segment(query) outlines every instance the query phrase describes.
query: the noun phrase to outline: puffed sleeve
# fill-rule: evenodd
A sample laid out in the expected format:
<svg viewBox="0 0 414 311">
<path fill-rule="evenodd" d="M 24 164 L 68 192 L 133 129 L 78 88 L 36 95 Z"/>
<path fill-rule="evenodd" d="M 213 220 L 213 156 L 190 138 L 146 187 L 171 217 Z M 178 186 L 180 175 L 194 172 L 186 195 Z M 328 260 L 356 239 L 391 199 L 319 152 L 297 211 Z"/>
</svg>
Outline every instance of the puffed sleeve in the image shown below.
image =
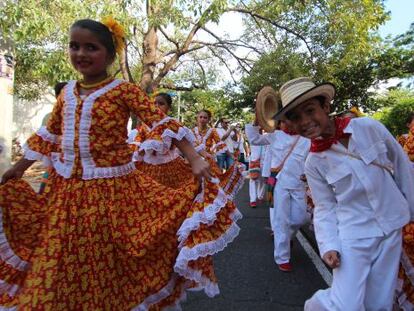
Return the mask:
<svg viewBox="0 0 414 311">
<path fill-rule="evenodd" d="M 50 116 L 47 122 L 46 126 L 43 126 L 27 140 L 26 144 L 23 146 L 24 152 L 24 158 L 31 160 L 39 160 L 43 161 L 44 165 L 51 166 L 50 156 L 52 152 L 59 152 L 62 132 L 63 112 L 63 104 L 64 106 L 63 96 L 59 96 Z"/>
<path fill-rule="evenodd" d="M 145 153 L 155 151 L 162 154 L 168 151 L 171 147 L 172 141 L 174 139 L 179 140 L 186 139 L 192 144 L 194 140 L 194 136 L 190 130 L 175 119 L 165 115 L 145 93 L 137 85 L 130 83 L 125 83 L 125 87 L 123 90 L 123 99 L 128 108 L 136 114 L 138 118 L 144 122 L 149 127 L 149 131 L 146 136 L 146 140 L 140 144 L 139 151 Z"/>
<path fill-rule="evenodd" d="M 313 162 L 309 158 L 305 165 L 305 172 L 310 189 L 312 193 L 312 196 L 315 207 L 314 212 L 314 221 L 315 233 L 321 257 L 327 252 L 334 250 L 340 252 L 340 241 L 338 231 L 336 213 L 337 202 L 336 201 L 335 195 L 331 187 L 321 175 Z"/>
<path fill-rule="evenodd" d="M 212 146 L 212 151 L 215 153 L 227 150 L 227 145 L 221 139 L 217 131 L 218 130 L 213 129 L 210 137 L 213 143 Z"/>
</svg>

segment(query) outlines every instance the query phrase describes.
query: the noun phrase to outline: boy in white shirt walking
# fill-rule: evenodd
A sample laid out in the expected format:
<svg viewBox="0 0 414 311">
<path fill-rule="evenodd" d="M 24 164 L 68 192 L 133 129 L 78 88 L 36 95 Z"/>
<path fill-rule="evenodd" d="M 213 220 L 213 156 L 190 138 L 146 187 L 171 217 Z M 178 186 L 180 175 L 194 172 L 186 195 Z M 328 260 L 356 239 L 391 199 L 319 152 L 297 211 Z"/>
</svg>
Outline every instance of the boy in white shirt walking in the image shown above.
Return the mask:
<svg viewBox="0 0 414 311">
<path fill-rule="evenodd" d="M 310 144 L 309 140 L 293 133 L 288 130 L 287 124 L 282 123 L 281 127 L 285 130 L 277 130 L 272 133 L 261 135 L 258 126 L 246 125 L 246 133 L 251 145 L 269 145 L 270 151 L 272 155 L 271 164 L 271 170 L 277 173 L 276 178 L 277 180 L 273 196 L 274 206 L 271 210 L 273 217 L 271 216 L 272 229 L 274 233 L 274 258 L 276 263 L 281 271 L 288 272 L 292 271 L 292 266 L 290 261 L 291 241 L 294 237 L 298 229 L 309 220 L 306 202 L 305 185 L 301 178 L 304 173 L 304 165 L 306 157 L 309 151 Z"/>
<path fill-rule="evenodd" d="M 322 258 L 333 270 L 333 281 L 331 289 L 317 291 L 305 304 L 305 310 L 342 310 L 346 311 L 375 310 L 391 310 L 401 250 L 401 228 L 414 217 L 414 182 L 411 164 L 398 143 L 383 125 L 376 121 L 368 118 L 347 119 L 339 118 L 329 119 L 330 103 L 336 91 L 332 84 L 327 83 L 316 86 L 309 78 L 298 78 L 285 83 L 280 90 L 283 108 L 275 115 L 275 119 L 288 119 L 300 135 L 311 139 L 311 150 L 305 165 L 305 171 L 315 204 L 314 217 L 315 233 Z"/>
</svg>

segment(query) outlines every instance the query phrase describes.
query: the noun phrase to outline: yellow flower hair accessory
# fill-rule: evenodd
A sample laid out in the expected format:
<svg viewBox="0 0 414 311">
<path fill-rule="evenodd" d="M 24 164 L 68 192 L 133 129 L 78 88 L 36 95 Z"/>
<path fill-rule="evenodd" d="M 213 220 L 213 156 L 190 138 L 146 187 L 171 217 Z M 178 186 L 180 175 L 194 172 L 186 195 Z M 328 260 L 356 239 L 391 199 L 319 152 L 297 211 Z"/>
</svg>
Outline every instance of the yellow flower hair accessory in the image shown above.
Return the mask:
<svg viewBox="0 0 414 311">
<path fill-rule="evenodd" d="M 365 115 L 357 108 L 359 107 L 353 106 L 349 111 L 353 113 L 358 117 L 362 117 Z"/>
<path fill-rule="evenodd" d="M 124 29 L 113 17 L 109 16 L 102 18 L 102 24 L 103 24 L 109 29 L 112 34 L 116 52 L 119 55 L 125 48 L 125 33 Z"/>
</svg>

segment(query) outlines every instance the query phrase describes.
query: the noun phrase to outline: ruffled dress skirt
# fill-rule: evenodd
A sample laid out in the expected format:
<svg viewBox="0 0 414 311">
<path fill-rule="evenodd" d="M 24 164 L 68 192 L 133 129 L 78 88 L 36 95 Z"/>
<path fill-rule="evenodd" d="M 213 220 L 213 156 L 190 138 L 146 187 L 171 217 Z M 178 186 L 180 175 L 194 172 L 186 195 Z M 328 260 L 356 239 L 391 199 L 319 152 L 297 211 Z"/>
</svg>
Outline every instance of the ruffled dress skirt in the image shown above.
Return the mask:
<svg viewBox="0 0 414 311">
<path fill-rule="evenodd" d="M 167 187 L 155 181 L 139 169 L 122 177 L 86 180 L 75 178 L 65 179 L 52 170 L 43 196 L 36 194 L 27 183 L 21 180 L 11 181 L 0 187 L 0 291 L 1 295 L 0 304 L 6 310 L 159 310 L 170 307 L 179 309 L 179 302 L 185 298 L 185 290 L 190 288 L 204 291 L 210 298 L 219 293 L 211 256 L 222 250 L 237 236 L 239 229 L 235 222 L 241 217 L 228 192 L 221 188 L 217 179 L 199 184 L 191 174 L 172 187 Z"/>
<path fill-rule="evenodd" d="M 410 311 L 414 310 L 414 223 L 408 223 L 403 229 L 403 252 L 401 256 L 401 260 L 398 277 L 397 286 L 397 293 L 396 298 L 398 307 L 404 311 Z"/>
</svg>

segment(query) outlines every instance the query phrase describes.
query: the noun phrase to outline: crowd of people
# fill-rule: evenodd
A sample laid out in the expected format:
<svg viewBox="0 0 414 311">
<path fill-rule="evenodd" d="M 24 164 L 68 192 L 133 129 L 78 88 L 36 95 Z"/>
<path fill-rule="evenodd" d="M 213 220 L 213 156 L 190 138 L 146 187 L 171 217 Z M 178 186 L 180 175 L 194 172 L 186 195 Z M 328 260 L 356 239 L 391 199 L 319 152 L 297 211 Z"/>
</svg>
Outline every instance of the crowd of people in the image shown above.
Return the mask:
<svg viewBox="0 0 414 311">
<path fill-rule="evenodd" d="M 237 236 L 239 229 L 236 223 L 242 216 L 233 202 L 245 176 L 249 177 L 250 207 L 255 208 L 263 199 L 269 202 L 269 217 L 274 239 L 274 260 L 281 271 L 292 272 L 291 243 L 300 227 L 312 221 L 321 257 L 333 271 L 332 288 L 316 292 L 305 304 L 305 310 L 391 310 L 396 305 L 405 310 L 414 310 L 414 241 L 414 175 L 412 162 L 414 153 L 414 114 L 407 121 L 409 133 L 396 140 L 380 122 L 362 116 L 357 109 L 338 115 L 330 114 L 330 105 L 335 95 L 335 87 L 328 83 L 317 85 L 310 79 L 302 77 L 286 82 L 279 90 L 283 107 L 272 117 L 279 122 L 275 131 L 265 133 L 257 120 L 244 129 L 227 118 L 220 118 L 213 127 L 212 113 L 205 109 L 198 111 L 194 127 L 190 129 L 168 115 L 172 107 L 172 97 L 166 93 L 158 93 L 152 99 L 136 85 L 110 76 L 108 69 L 125 46 L 122 29 L 114 20 L 99 21 L 77 20 L 70 28 L 69 52 L 71 63 L 83 79 L 62 84 L 56 94 L 57 102 L 47 121 L 25 144 L 23 157 L 3 175 L 0 188 L 0 304 L 4 310 L 158 310 L 178 307 L 188 290 L 202 290 L 210 297 L 219 293 L 212 256 L 226 247 Z M 39 194 L 20 177 L 38 159 L 49 168 Z M 133 113 L 138 119 L 138 126 L 128 134 L 127 123 Z"/>
</svg>

